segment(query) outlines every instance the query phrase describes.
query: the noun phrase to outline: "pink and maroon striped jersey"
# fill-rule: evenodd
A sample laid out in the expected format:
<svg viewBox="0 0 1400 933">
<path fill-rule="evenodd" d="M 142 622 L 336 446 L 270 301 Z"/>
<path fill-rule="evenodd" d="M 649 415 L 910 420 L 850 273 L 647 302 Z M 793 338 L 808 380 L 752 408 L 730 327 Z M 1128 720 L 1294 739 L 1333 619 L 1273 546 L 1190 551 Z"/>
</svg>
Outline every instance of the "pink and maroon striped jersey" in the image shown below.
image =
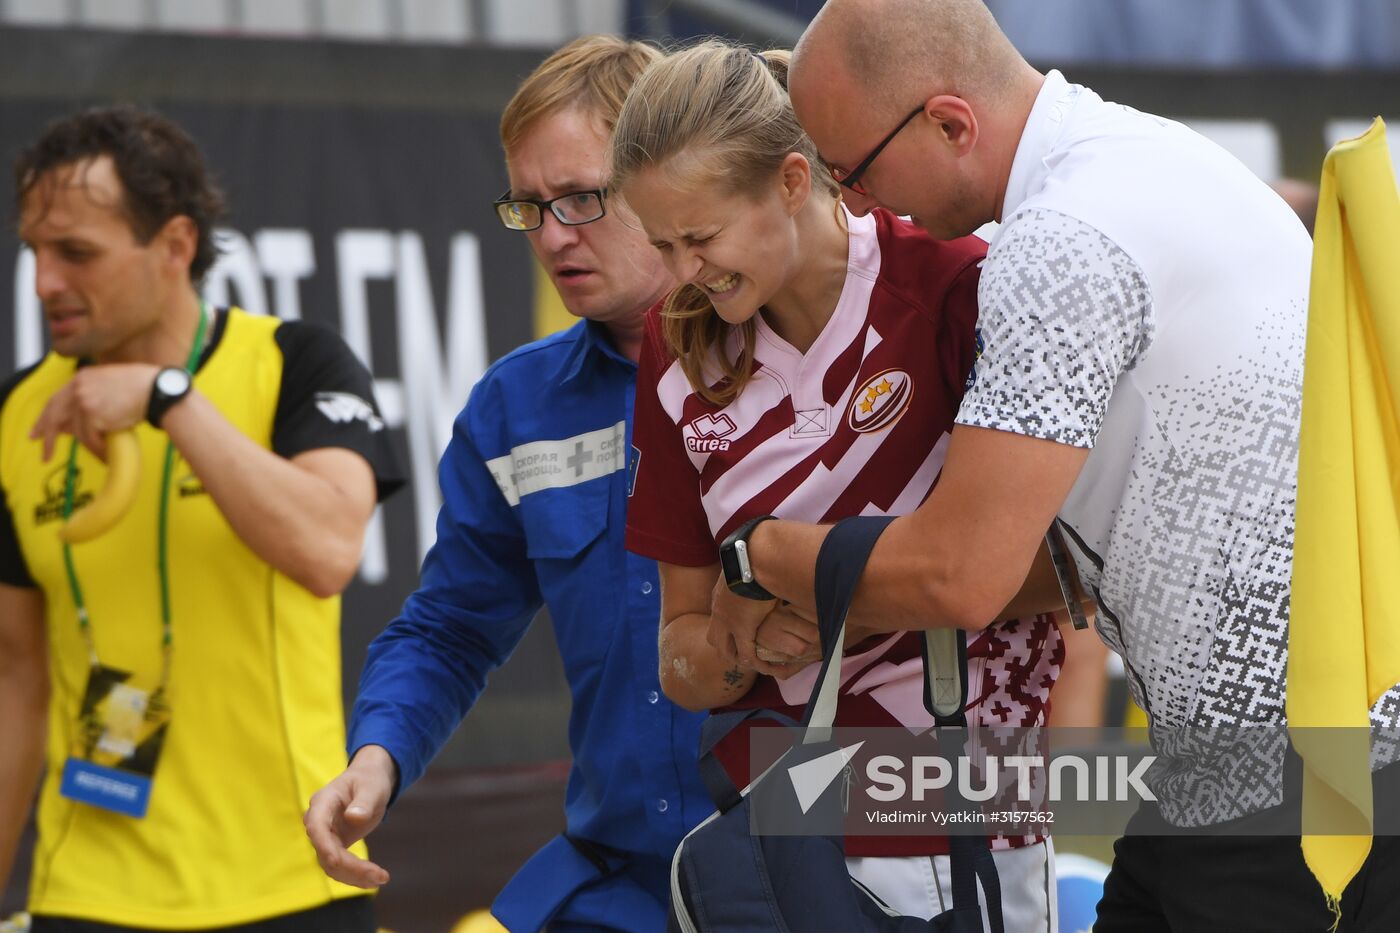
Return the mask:
<svg viewBox="0 0 1400 933">
<path fill-rule="evenodd" d="M 718 564 L 718 542 L 747 519 L 766 514 L 803 522 L 829 523 L 851 515 L 906 514 L 921 505 L 936 482 L 976 353 L 978 267 L 987 247 L 976 237 L 940 242 L 890 213 L 878 209 L 865 217 L 846 215 L 851 229 L 847 276 L 836 309 L 805 355 L 784 341 L 758 315 L 754 374 L 739 396 L 721 409 L 696 394 L 662 340 L 658 309 L 649 312 L 638 378 L 633 445 L 634 470 L 626 539 L 627 549 L 666 563 L 689 566 Z M 1063 643 L 1050 615 L 992 625 L 969 642 L 970 720 L 973 724 L 1027 726 L 1044 723 L 1051 689 L 1063 659 Z M 922 731 L 934 723 L 922 702 L 921 646 L 916 633 L 901 633 L 868 640 L 846 653 L 837 726 L 901 726 Z M 799 719 L 819 666 L 813 665 L 783 683 L 765 676 L 733 708 L 771 707 Z M 946 851 L 945 840 L 889 836 L 848 838 L 847 855 L 907 855 Z M 749 781 L 747 738 L 735 733 L 716 752 L 741 787 Z M 738 356 L 737 333 L 725 350 Z"/>
</svg>

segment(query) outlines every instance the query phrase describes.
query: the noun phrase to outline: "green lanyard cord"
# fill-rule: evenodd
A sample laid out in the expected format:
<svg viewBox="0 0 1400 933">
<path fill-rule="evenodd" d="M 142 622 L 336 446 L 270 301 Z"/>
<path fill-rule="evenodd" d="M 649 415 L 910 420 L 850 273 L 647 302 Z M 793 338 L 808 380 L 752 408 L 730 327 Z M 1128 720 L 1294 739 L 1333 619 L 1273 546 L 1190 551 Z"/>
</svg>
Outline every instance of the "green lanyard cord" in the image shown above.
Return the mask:
<svg viewBox="0 0 1400 933">
<path fill-rule="evenodd" d="M 168 563 L 168 522 L 170 491 L 175 455 L 174 442 L 167 440 L 164 461 L 158 523 L 158 542 L 157 565 L 160 595 L 162 633 L 161 637 L 162 659 L 161 677 L 155 695 L 162 695 L 168 682 L 173 636 Z M 100 666 L 81 586 L 69 544 L 63 543 L 62 550 L 70 591 L 75 605 L 79 629 L 88 651 L 91 667 Z M 73 511 L 77 470 L 78 441 L 75 436 L 71 442 L 65 477 L 63 519 L 67 522 Z M 190 354 L 184 369 L 193 377 L 203 351 L 207 325 L 211 316 L 207 304 L 201 300 L 199 320 Z"/>
<path fill-rule="evenodd" d="M 91 667 L 98 667 L 98 660 L 90 628 L 89 619 L 73 560 L 70 546 L 64 542 L 62 549 L 66 572 L 71 593 L 75 604 L 80 633 L 88 650 Z M 70 448 L 65 477 L 65 486 L 62 516 L 65 523 L 71 515 L 73 510 L 74 492 L 78 443 L 75 436 Z"/>
<path fill-rule="evenodd" d="M 171 478 L 173 470 L 174 446 L 168 439 L 165 452 L 158 523 L 158 542 L 157 565 L 161 611 L 161 636 L 162 668 L 158 687 L 152 697 L 161 697 L 168 682 L 173 639 L 172 614 L 170 600 L 167 552 L 168 532 L 168 508 Z"/>
</svg>

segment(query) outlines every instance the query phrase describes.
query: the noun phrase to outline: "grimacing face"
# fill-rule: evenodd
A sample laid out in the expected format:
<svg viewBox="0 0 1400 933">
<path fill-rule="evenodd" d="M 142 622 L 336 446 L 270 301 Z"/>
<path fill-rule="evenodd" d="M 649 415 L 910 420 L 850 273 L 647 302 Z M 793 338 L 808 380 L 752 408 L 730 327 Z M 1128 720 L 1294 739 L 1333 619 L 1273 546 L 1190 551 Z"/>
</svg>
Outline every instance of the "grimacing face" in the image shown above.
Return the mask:
<svg viewBox="0 0 1400 933">
<path fill-rule="evenodd" d="M 53 169 L 40 178 L 21 204 L 18 238 L 35 252 L 35 289 L 43 307 L 52 348 L 62 356 L 88 358 L 104 357 L 155 326 L 173 286 L 165 240 L 160 233 L 145 245 L 138 241 L 122 209 L 125 192 L 111 157 L 101 156 Z"/>
<path fill-rule="evenodd" d="M 641 170 L 627 182 L 625 193 L 650 241 L 679 282 L 695 284 L 706 294 L 720 318 L 730 324 L 739 324 L 753 317 L 769 300 L 789 285 L 788 278 L 798 266 L 796 229 L 791 211 L 782 201 L 777 173 L 771 189 L 748 194 L 726 193 L 681 184 L 661 165 Z"/>
<path fill-rule="evenodd" d="M 546 210 L 541 227 L 526 233 L 535 255 L 545 269 L 570 314 L 604 323 L 627 321 L 658 301 L 672 285 L 671 276 L 617 198 L 608 196 L 605 216 L 589 224 L 566 226 Z M 602 187 L 609 134 L 605 126 L 591 114 L 575 106 L 540 118 L 508 154 L 508 170 L 512 197 L 546 200 L 568 193 Z"/>
</svg>

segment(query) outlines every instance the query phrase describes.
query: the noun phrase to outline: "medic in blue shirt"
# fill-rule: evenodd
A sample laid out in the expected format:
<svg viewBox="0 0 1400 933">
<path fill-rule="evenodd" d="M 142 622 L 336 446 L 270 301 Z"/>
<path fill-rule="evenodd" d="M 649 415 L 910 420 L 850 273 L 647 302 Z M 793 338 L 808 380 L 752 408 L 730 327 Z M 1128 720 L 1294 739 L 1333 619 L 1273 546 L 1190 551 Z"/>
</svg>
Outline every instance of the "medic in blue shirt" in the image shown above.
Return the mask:
<svg viewBox="0 0 1400 933">
<path fill-rule="evenodd" d="M 713 810 L 694 767 L 701 715 L 680 710 L 662 696 L 658 676 L 658 585 L 655 564 L 624 551 L 634 391 L 644 314 L 674 283 L 635 221 L 626 224 L 604 189 L 606 144 L 629 86 L 661 53 L 649 45 L 595 36 L 569 44 L 547 59 L 522 85 L 504 112 L 501 128 L 511 187 L 494 205 L 504 226 L 525 234 L 570 312 L 584 319 L 571 329 L 520 348 L 494 364 L 473 390 L 439 468 L 444 506 L 418 589 L 370 648 L 351 722 L 348 770 L 313 797 L 305 821 L 324 871 L 338 880 L 370 888 L 388 882 L 386 870 L 345 850 L 376 827 L 396 793 L 418 778 L 481 693 L 489 673 L 508 658 L 542 604 L 549 607 L 572 698 L 569 738 L 574 759 L 566 797 L 567 831 L 534 855 L 497 898 L 491 912 L 510 929 L 656 931 L 664 928 L 671 856 L 681 836 Z"/>
</svg>

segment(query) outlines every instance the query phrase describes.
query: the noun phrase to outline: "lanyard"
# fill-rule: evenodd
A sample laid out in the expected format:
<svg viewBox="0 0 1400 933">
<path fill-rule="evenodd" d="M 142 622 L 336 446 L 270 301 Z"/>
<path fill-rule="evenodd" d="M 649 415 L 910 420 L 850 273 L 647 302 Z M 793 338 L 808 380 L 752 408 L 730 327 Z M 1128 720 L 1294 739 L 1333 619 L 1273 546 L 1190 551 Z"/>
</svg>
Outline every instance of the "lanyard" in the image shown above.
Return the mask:
<svg viewBox="0 0 1400 933">
<path fill-rule="evenodd" d="M 162 480 L 158 526 L 158 543 L 157 566 L 159 580 L 161 611 L 162 672 L 157 694 L 163 693 L 168 680 L 172 642 L 172 632 L 167 555 L 168 547 L 168 505 L 174 458 L 174 443 L 167 439 Z M 72 597 L 75 605 L 79 629 L 88 651 L 91 667 L 100 666 L 87 610 L 69 543 L 62 546 L 65 567 Z M 190 354 L 184 368 L 193 377 L 203 350 L 207 326 L 211 315 L 207 304 L 201 300 L 199 321 Z M 75 436 L 70 447 L 65 477 L 63 517 L 66 521 L 72 514 L 77 469 L 76 462 L 79 443 Z"/>
</svg>

